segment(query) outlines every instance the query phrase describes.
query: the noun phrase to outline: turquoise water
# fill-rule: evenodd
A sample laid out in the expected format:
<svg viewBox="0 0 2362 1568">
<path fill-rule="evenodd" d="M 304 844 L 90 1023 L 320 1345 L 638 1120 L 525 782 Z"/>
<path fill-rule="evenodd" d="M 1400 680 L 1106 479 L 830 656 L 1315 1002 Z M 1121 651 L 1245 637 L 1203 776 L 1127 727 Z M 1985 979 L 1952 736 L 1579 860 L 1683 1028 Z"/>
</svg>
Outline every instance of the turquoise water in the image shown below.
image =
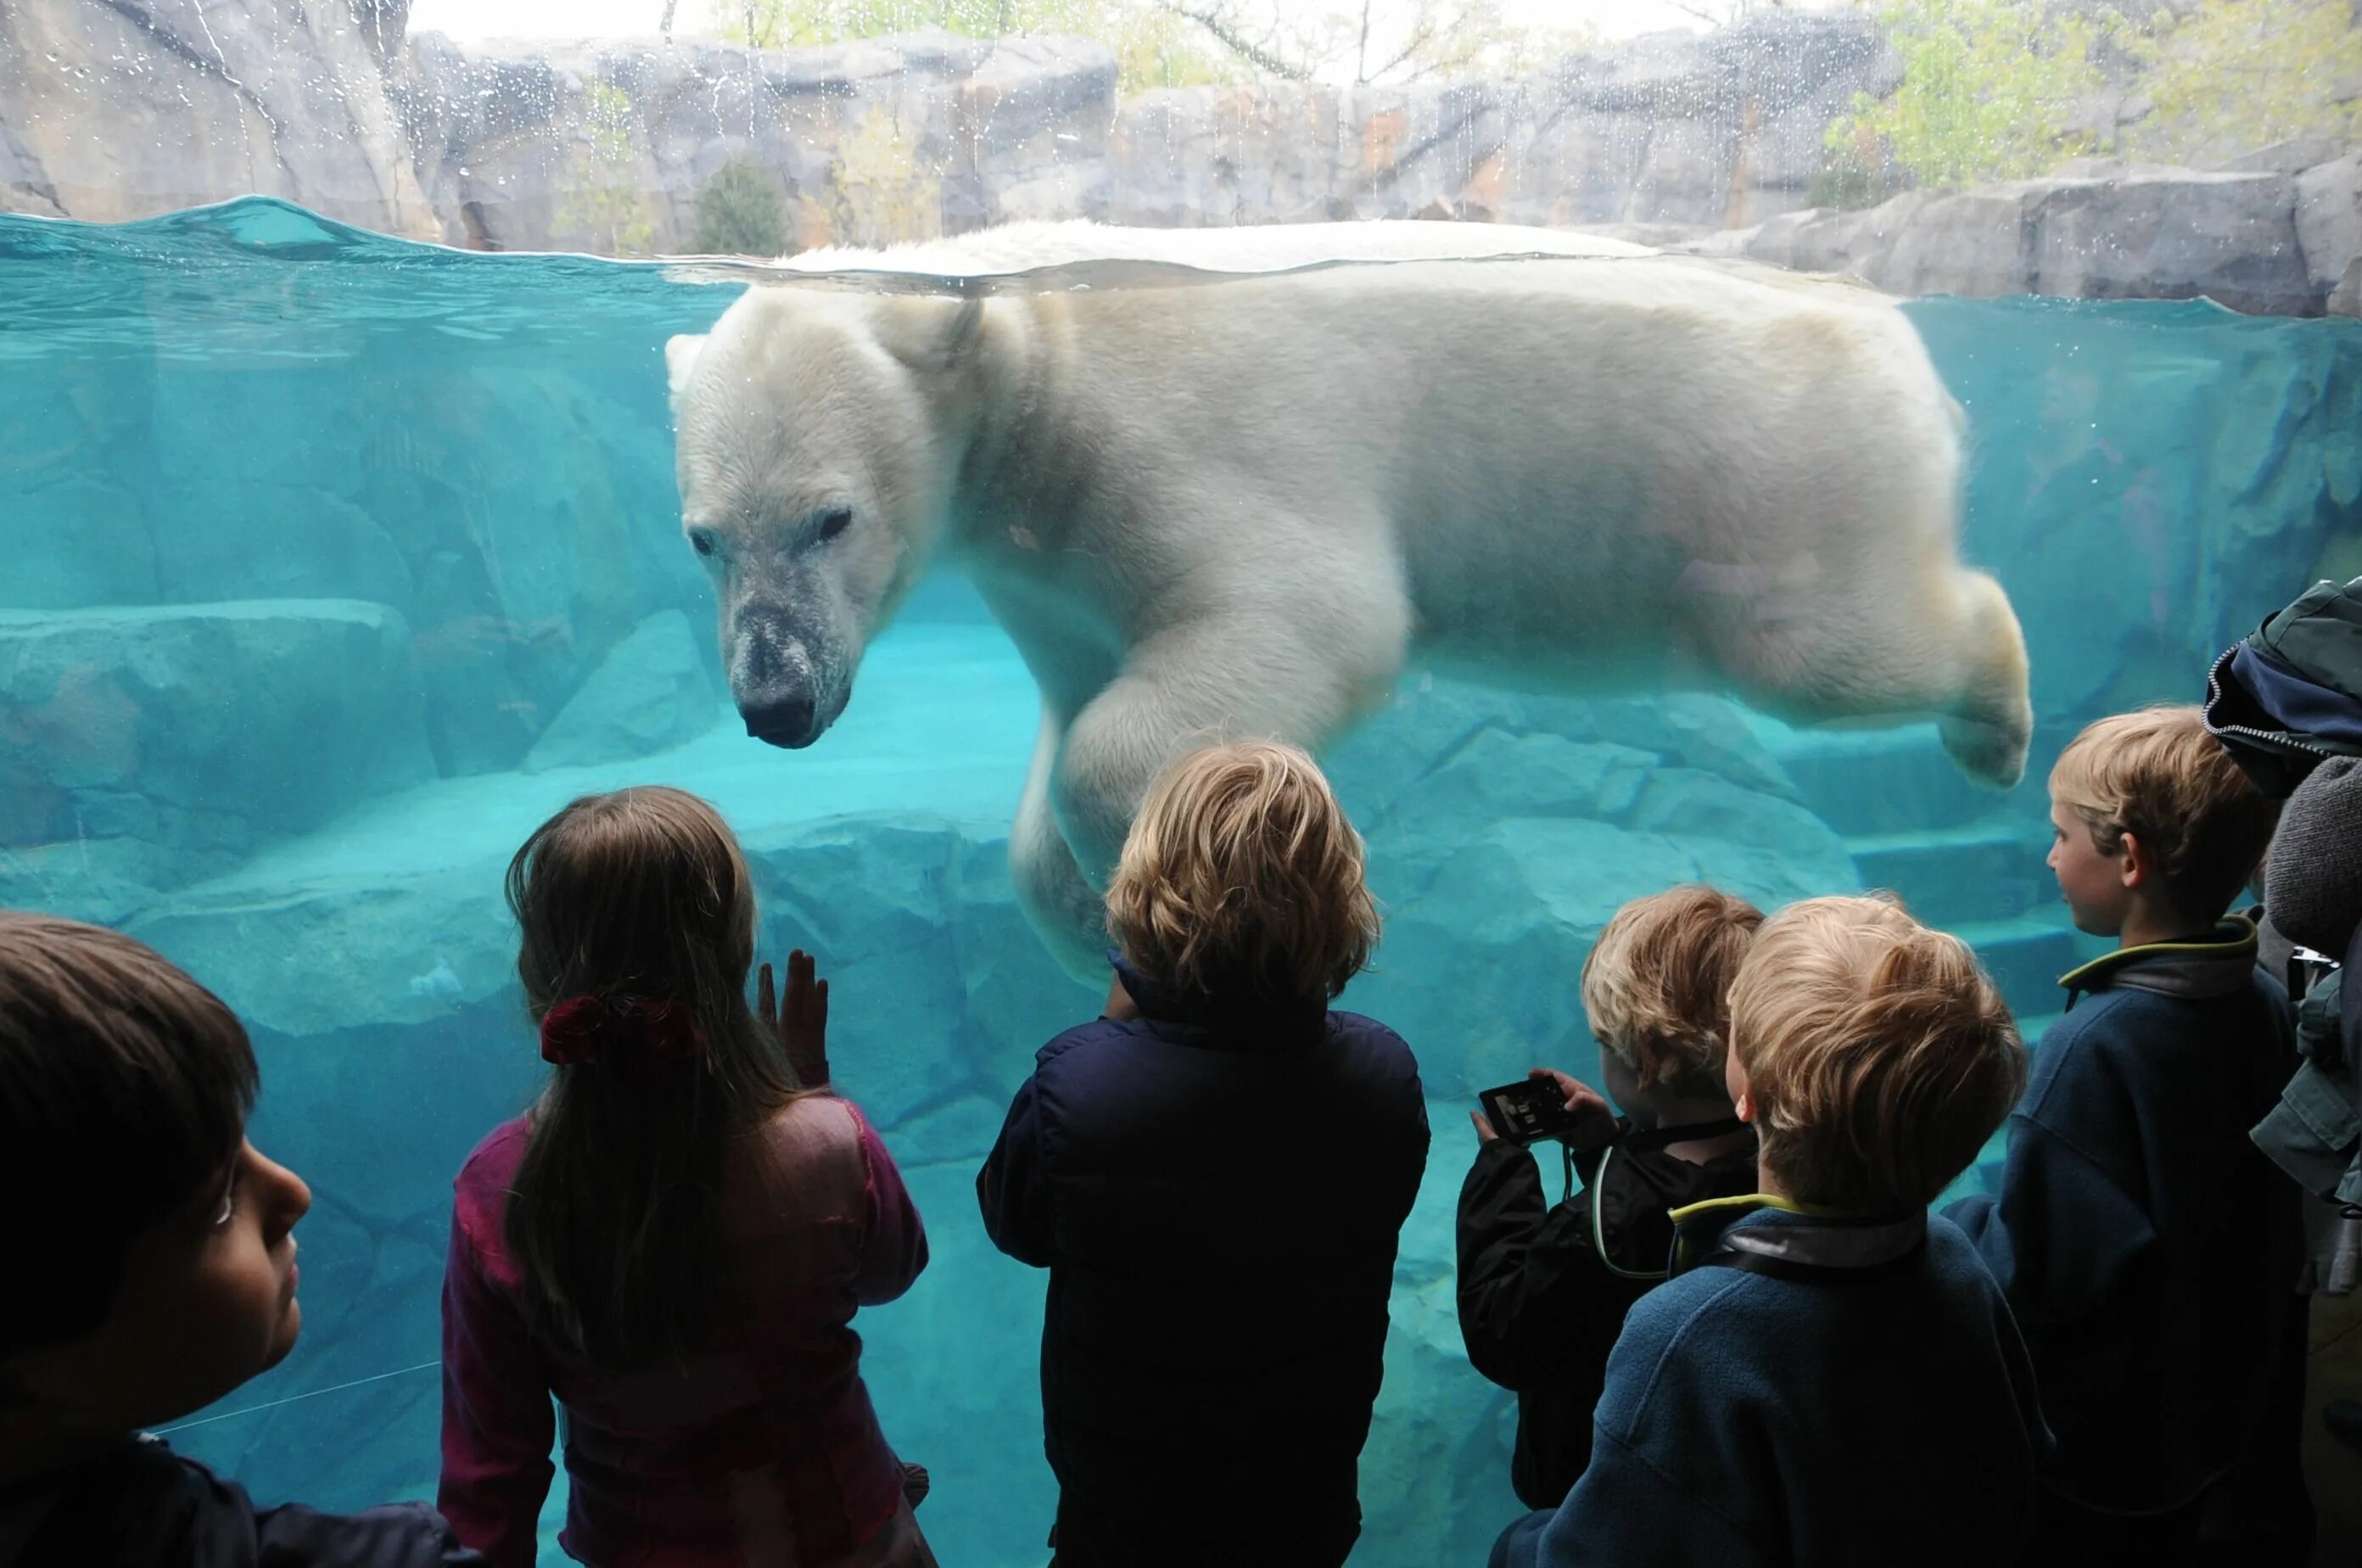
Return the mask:
<svg viewBox="0 0 2362 1568">
<path fill-rule="evenodd" d="M 1098 1001 L 1061 976 L 1015 912 L 1003 856 L 1036 716 L 1023 668 L 962 583 L 935 580 L 869 654 L 846 715 L 819 746 L 787 755 L 743 737 L 718 678 L 706 581 L 679 537 L 661 344 L 710 325 L 738 290 L 646 264 L 451 253 L 366 236 L 258 200 L 116 229 L 0 216 L 0 900 L 122 924 L 194 970 L 248 1020 L 265 1073 L 255 1140 L 310 1179 L 303 1342 L 285 1364 L 197 1418 L 174 1441 L 271 1497 L 337 1507 L 431 1494 L 436 1460 L 436 1302 L 451 1172 L 481 1132 L 527 1101 L 540 1067 L 514 992 L 498 873 L 538 818 L 579 791 L 662 779 L 706 793 L 737 823 L 762 878 L 767 951 L 811 947 L 833 981 L 832 1057 L 842 1085 L 880 1124 L 928 1219 L 935 1262 L 907 1299 L 863 1315 L 867 1375 L 890 1438 L 936 1477 L 922 1518 L 948 1562 L 1038 1564 L 1051 1502 L 1033 1384 L 1043 1278 L 992 1252 L 976 1221 L 971 1180 L 1036 1045 Z M 1378 966 L 1349 999 L 1400 1027 L 1420 1055 L 1436 1136 L 1429 1176 L 1401 1248 L 1385 1388 L 1363 1467 L 1366 1565 L 1476 1562 L 1516 1506 L 1507 1483 L 1513 1405 L 1463 1366 L 1452 1310 L 1451 1225 L 1473 1091 L 1545 1061 L 1595 1076 L 1575 991 L 1584 945 L 1623 899 L 1699 876 L 1768 901 L 1882 885 L 1976 943 L 2032 1031 L 2079 951 L 2044 868 L 2042 773 L 2072 730 L 2106 711 L 2198 694 L 2208 657 L 2316 576 L 2362 573 L 2362 325 L 2243 318 L 2203 305 L 1925 300 L 1909 308 L 1973 428 L 1966 556 L 2000 574 L 2026 627 L 2039 723 L 2030 784 L 2000 796 L 1961 783 L 1925 727 L 1799 734 L 1698 693 L 1578 703 L 1416 679 L 1328 760 L 1363 833 L 1390 922 Z"/>
</svg>

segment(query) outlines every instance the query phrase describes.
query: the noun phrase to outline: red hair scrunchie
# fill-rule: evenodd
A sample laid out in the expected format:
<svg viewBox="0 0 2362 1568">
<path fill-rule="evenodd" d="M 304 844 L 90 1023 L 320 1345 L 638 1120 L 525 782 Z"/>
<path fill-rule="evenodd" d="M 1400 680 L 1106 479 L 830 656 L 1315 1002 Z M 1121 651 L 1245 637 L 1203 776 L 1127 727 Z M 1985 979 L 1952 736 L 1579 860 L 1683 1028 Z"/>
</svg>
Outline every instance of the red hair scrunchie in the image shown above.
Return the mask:
<svg viewBox="0 0 2362 1568">
<path fill-rule="evenodd" d="M 620 1050 L 627 1059 L 666 1064 L 689 1059 L 702 1052 L 706 1040 L 685 1007 L 673 1000 L 652 1001 L 631 999 L 613 1002 L 588 993 L 567 999 L 548 1009 L 540 1024 L 540 1054 L 545 1060 L 560 1066 L 581 1066 Z"/>
</svg>

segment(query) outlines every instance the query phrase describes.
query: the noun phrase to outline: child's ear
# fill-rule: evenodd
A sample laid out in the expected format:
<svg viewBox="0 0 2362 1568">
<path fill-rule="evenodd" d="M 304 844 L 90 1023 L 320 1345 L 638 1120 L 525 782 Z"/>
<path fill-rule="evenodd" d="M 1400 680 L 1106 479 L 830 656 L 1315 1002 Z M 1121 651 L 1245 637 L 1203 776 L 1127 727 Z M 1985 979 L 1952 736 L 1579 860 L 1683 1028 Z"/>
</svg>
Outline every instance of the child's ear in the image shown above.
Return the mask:
<svg viewBox="0 0 2362 1568">
<path fill-rule="evenodd" d="M 1661 1055 L 1652 1042 L 1644 1037 L 1634 1039 L 1631 1047 L 1635 1060 L 1637 1088 L 1644 1093 L 1657 1088 L 1662 1066 Z"/>
<path fill-rule="evenodd" d="M 2127 890 L 2137 890 L 2152 878 L 2154 867 L 2153 861 L 2136 834 L 2127 831 L 2121 834 L 2118 855 L 2121 860 L 2120 876 L 2122 884 Z"/>
</svg>

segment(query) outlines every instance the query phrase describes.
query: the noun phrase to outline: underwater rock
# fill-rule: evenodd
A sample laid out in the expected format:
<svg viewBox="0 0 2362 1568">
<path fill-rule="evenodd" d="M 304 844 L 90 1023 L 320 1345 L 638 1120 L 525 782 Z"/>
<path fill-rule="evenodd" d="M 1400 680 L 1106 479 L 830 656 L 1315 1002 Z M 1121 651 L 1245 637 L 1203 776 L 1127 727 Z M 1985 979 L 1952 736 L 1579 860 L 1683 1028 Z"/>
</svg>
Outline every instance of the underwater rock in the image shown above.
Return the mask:
<svg viewBox="0 0 2362 1568">
<path fill-rule="evenodd" d="M 160 597 L 169 603 L 204 603 L 243 599 L 294 601 L 332 598 L 370 601 L 404 612 L 414 601 L 412 574 L 393 539 L 376 519 L 347 499 L 316 488 L 233 479 L 186 479 L 172 484 L 171 525 L 152 531 Z"/>
<path fill-rule="evenodd" d="M 608 653 L 523 759 L 525 772 L 650 755 L 687 741 L 721 721 L 728 708 L 701 661 L 686 615 L 679 610 L 665 610 L 647 619 Z"/>
<path fill-rule="evenodd" d="M 127 487 L 102 474 L 72 474 L 61 480 L 5 495 L 9 531 L 10 569 L 0 580 L 0 608 L 69 609 L 89 605 L 149 603 L 158 597 L 157 558 L 137 495 Z"/>
<path fill-rule="evenodd" d="M 127 838 L 160 851 L 160 872 L 172 855 L 239 855 L 430 776 L 407 628 L 399 614 L 381 605 L 333 601 L 260 601 L 190 606 L 0 613 L 0 846 L 14 846 Z"/>
</svg>

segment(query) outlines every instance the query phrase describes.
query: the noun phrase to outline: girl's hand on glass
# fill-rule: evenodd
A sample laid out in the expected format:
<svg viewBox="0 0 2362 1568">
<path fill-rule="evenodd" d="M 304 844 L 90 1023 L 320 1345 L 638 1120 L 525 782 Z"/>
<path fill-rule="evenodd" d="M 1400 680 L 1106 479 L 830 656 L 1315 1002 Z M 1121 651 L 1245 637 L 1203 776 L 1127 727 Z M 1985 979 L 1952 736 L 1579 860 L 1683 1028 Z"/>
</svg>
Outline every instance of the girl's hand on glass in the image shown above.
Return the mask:
<svg viewBox="0 0 2362 1568">
<path fill-rule="evenodd" d="M 1539 1066 L 1529 1071 L 1529 1077 L 1551 1082 L 1564 1097 L 1564 1108 L 1574 1119 L 1573 1123 L 1557 1134 L 1558 1140 L 1581 1153 L 1595 1152 L 1613 1142 L 1618 1132 L 1615 1111 L 1596 1090 L 1566 1073 Z"/>
<path fill-rule="evenodd" d="M 817 979 L 815 960 L 798 948 L 788 955 L 786 996 L 775 1000 L 773 967 L 766 962 L 758 970 L 756 1017 L 780 1042 L 800 1083 L 806 1088 L 824 1087 L 831 1079 L 824 1044 L 828 1007 L 828 981 Z"/>
</svg>

